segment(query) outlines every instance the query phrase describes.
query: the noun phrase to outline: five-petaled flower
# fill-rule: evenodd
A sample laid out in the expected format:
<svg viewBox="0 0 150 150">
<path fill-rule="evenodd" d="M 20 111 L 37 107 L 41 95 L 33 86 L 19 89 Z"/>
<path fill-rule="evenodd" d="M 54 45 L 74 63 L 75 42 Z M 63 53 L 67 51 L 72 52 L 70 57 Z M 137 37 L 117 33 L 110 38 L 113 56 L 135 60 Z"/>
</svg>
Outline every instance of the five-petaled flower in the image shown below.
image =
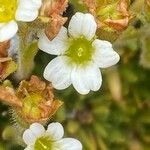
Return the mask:
<svg viewBox="0 0 150 150">
<path fill-rule="evenodd" d="M 23 139 L 26 144 L 27 144 L 27 148 L 24 149 L 27 150 L 82 150 L 82 145 L 78 140 L 71 138 L 62 138 L 64 134 L 64 130 L 61 124 L 59 123 L 52 123 L 48 125 L 48 129 L 45 131 L 44 127 L 40 124 L 39 123 L 35 123 L 31 125 L 30 128 L 25 131 L 23 135 Z"/>
<path fill-rule="evenodd" d="M 2 42 L 6 40 L 8 40 L 13 37 L 16 33 L 18 29 L 18 25 L 17 25 L 16 21 L 30 22 L 36 19 L 38 15 L 38 11 L 42 4 L 42 0 L 0 0 L 0 42 Z"/>
<path fill-rule="evenodd" d="M 95 39 L 95 34 L 97 27 L 94 17 L 90 14 L 85 14 L 77 12 L 72 18 L 69 25 L 68 30 L 64 27 L 62 27 L 58 35 L 51 41 L 47 38 L 44 32 L 39 34 L 39 41 L 38 45 L 41 50 L 50 54 L 57 55 L 59 56 L 57 57 L 50 62 L 45 69 L 44 74 L 45 79 L 52 82 L 54 88 L 61 90 L 66 88 L 73 84 L 74 88 L 81 94 L 87 94 L 90 90 L 95 91 L 99 90 L 101 86 L 102 80 L 101 73 L 99 68 L 104 68 L 109 67 L 117 63 L 120 58 L 118 54 L 114 51 L 110 42 L 101 40 Z"/>
</svg>

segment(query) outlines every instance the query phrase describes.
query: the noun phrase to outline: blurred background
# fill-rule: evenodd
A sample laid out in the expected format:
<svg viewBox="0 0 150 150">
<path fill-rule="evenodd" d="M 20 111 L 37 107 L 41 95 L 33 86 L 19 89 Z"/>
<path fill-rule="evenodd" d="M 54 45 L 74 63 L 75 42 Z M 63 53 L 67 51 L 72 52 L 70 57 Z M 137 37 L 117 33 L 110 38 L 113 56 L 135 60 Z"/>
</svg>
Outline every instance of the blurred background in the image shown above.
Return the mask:
<svg viewBox="0 0 150 150">
<path fill-rule="evenodd" d="M 57 97 L 63 101 L 64 101 L 64 105 L 59 110 L 55 116 L 49 122 L 56 121 L 61 122 L 65 128 L 65 136 L 79 139 L 83 144 L 83 150 L 150 150 L 150 23 L 150 19 L 149 18 L 150 14 L 148 2 L 145 10 L 142 4 L 143 4 L 144 0 L 135 0 L 130 2 L 129 9 L 134 15 L 126 29 L 120 32 L 103 30 L 99 29 L 97 33 L 98 38 L 101 39 L 111 41 L 115 50 L 120 54 L 121 58 L 120 62 L 113 67 L 102 70 L 103 78 L 103 83 L 101 89 L 97 92 L 92 92 L 85 96 L 80 95 L 71 87 L 62 91 L 55 91 Z M 11 125 L 11 120 L 9 113 L 9 107 L 1 103 L 0 104 L 0 150 L 23 150 L 23 147 L 17 145 L 12 136 L 14 134 Z M 35 59 L 36 64 L 33 73 L 41 77 L 46 64 L 54 57 L 40 51 L 39 51 Z M 87 11 L 87 7 L 78 0 L 71 0 L 68 8 L 64 15 L 70 17 L 77 11 Z M 116 0 L 112 0 L 107 3 L 111 4 Z"/>
</svg>

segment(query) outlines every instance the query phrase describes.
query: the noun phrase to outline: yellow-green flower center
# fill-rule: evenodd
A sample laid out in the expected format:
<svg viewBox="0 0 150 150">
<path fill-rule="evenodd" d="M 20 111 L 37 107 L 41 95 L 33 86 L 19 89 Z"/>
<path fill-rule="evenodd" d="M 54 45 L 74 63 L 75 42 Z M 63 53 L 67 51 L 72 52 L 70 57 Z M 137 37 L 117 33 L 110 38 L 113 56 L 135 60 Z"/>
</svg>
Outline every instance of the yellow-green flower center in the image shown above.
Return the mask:
<svg viewBox="0 0 150 150">
<path fill-rule="evenodd" d="M 36 141 L 34 146 L 34 150 L 51 150 L 52 148 L 52 142 L 48 136 L 45 136 L 38 138 Z"/>
<path fill-rule="evenodd" d="M 71 60 L 70 58 L 71 62 L 78 64 L 82 64 L 83 65 L 92 59 L 93 51 L 94 53 L 94 48 L 92 46 L 92 41 L 87 40 L 85 37 L 81 37 L 77 39 L 72 39 L 71 42 L 69 49 L 66 51 L 66 55 L 71 58 Z"/>
<path fill-rule="evenodd" d="M 36 119 L 40 117 L 40 112 L 41 112 L 39 108 L 38 109 L 38 105 L 42 99 L 43 98 L 39 95 L 34 93 L 30 93 L 30 95 L 26 96 L 23 100 L 24 103 L 23 106 L 22 110 L 24 115 L 29 116 L 32 118 Z"/>
<path fill-rule="evenodd" d="M 17 0 L 0 0 L 0 23 L 7 22 L 14 19 L 15 17 L 15 15 L 17 7 Z"/>
</svg>

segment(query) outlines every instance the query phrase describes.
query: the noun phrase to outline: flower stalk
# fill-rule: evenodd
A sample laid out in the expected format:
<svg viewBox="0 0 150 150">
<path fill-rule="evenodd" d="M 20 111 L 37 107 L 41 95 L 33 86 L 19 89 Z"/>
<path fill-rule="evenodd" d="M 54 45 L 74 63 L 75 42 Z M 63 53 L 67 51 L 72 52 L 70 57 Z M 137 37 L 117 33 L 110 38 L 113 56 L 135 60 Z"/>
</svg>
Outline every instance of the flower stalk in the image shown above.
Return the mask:
<svg viewBox="0 0 150 150">
<path fill-rule="evenodd" d="M 37 42 L 38 41 L 32 41 L 32 43 L 26 46 L 22 46 L 24 45 L 20 46 L 22 47 L 18 53 L 18 67 L 17 71 L 15 75 L 16 79 L 18 79 L 20 82 L 20 80 L 28 78 L 31 74 L 32 71 L 34 67 L 34 59 L 38 51 Z"/>
</svg>

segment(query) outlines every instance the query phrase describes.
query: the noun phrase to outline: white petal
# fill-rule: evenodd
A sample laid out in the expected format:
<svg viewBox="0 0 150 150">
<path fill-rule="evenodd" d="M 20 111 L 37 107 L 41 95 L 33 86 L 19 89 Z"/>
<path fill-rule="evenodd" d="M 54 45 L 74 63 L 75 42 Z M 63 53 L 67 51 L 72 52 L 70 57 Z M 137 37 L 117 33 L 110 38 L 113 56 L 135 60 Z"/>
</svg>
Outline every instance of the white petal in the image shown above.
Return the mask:
<svg viewBox="0 0 150 150">
<path fill-rule="evenodd" d="M 59 123 L 52 123 L 48 125 L 48 130 L 47 128 L 46 134 L 48 134 L 51 138 L 54 142 L 55 141 L 59 140 L 63 137 L 64 133 L 64 131 L 63 126 Z"/>
<path fill-rule="evenodd" d="M 17 9 L 16 14 L 15 18 L 16 16 L 16 20 L 21 21 L 30 22 L 36 19 L 38 15 L 38 10 L 41 6 L 42 5 L 42 1 L 40 0 L 19 0 L 18 8 Z"/>
<path fill-rule="evenodd" d="M 44 128 L 41 124 L 37 123 L 33 123 L 30 127 L 29 129 L 25 130 L 25 132 L 23 134 L 23 138 L 24 142 L 28 145 L 34 145 L 35 142 L 37 138 L 41 136 L 45 133 L 45 129 Z"/>
<path fill-rule="evenodd" d="M 74 69 L 74 72 L 72 72 L 72 81 L 73 85 L 77 91 L 81 94 L 87 94 L 90 90 L 95 91 L 99 90 L 101 86 L 102 82 L 102 78 L 101 73 L 98 67 L 91 62 L 90 64 L 89 64 L 85 67 L 79 67 Z"/>
<path fill-rule="evenodd" d="M 41 32 L 39 35 L 39 40 L 38 45 L 39 49 L 40 49 L 45 52 L 53 55 L 58 55 L 62 54 L 65 50 L 67 50 L 69 46 L 68 43 L 67 29 L 64 27 L 63 26 L 60 30 L 60 31 L 56 37 L 51 41 L 48 39 L 44 32 Z"/>
<path fill-rule="evenodd" d="M 36 141 L 36 137 L 32 132 L 30 129 L 29 129 L 25 130 L 25 132 L 23 134 L 23 138 L 24 142 L 28 145 L 34 145 L 35 141 Z"/>
<path fill-rule="evenodd" d="M 93 61 L 101 68 L 106 68 L 116 64 L 120 59 L 119 55 L 118 54 L 118 53 L 113 50 L 112 45 L 110 42 L 106 41 L 104 41 L 96 39 L 93 43 L 94 44 L 92 44 L 94 48 L 95 46 L 95 53 L 93 57 Z"/>
<path fill-rule="evenodd" d="M 42 0 L 28 0 L 32 2 L 35 7 L 39 9 L 42 5 Z"/>
<path fill-rule="evenodd" d="M 18 3 L 18 7 L 21 8 L 33 10 L 38 9 L 40 8 L 42 4 L 42 0 L 18 0 L 19 2 Z"/>
<path fill-rule="evenodd" d="M 50 62 L 46 67 L 44 73 L 44 78 L 49 81 L 53 83 L 51 84 L 55 87 L 53 88 L 60 89 L 58 90 L 64 89 L 70 86 L 71 82 L 71 65 L 70 67 L 68 63 L 67 65 L 68 57 L 64 56 L 60 56 L 58 57 L 57 57 Z"/>
<path fill-rule="evenodd" d="M 17 23 L 16 22 L 12 20 L 12 21 L 9 22 L 4 24 L 0 24 L 0 42 L 2 42 L 10 39 L 17 33 L 18 27 Z"/>
<path fill-rule="evenodd" d="M 89 93 L 90 89 L 88 84 L 86 80 L 85 79 L 85 73 L 83 68 L 79 66 L 77 67 L 75 67 L 72 72 L 71 75 L 71 80 L 74 87 L 79 93 L 84 95 Z"/>
<path fill-rule="evenodd" d="M 32 21 L 36 19 L 38 15 L 38 10 L 33 10 L 35 11 L 31 10 L 22 8 L 18 8 L 16 12 L 16 16 L 15 17 L 17 21 L 31 22 Z"/>
<path fill-rule="evenodd" d="M 36 137 L 40 137 L 41 136 L 45 133 L 45 129 L 41 124 L 37 123 L 33 123 L 30 127 L 30 129 Z"/>
<path fill-rule="evenodd" d="M 59 150 L 82 150 L 82 143 L 81 145 L 80 141 L 77 140 L 72 138 L 65 138 L 61 140 L 56 142 L 55 144 L 54 142 L 54 148 L 57 149 L 57 146 Z"/>
<path fill-rule="evenodd" d="M 102 78 L 101 73 L 98 67 L 92 63 L 90 64 L 85 68 L 83 70 L 85 78 L 84 76 L 84 82 L 87 82 L 89 89 L 93 91 L 96 91 L 100 89 L 102 82 Z"/>
<path fill-rule="evenodd" d="M 72 37 L 77 38 L 81 36 L 85 36 L 88 40 L 90 40 L 94 37 L 97 27 L 97 25 L 95 21 L 93 16 L 92 15 L 87 13 L 88 14 L 85 14 L 77 12 L 72 18 L 69 24 L 68 31 L 69 29 L 69 33 Z"/>
</svg>

